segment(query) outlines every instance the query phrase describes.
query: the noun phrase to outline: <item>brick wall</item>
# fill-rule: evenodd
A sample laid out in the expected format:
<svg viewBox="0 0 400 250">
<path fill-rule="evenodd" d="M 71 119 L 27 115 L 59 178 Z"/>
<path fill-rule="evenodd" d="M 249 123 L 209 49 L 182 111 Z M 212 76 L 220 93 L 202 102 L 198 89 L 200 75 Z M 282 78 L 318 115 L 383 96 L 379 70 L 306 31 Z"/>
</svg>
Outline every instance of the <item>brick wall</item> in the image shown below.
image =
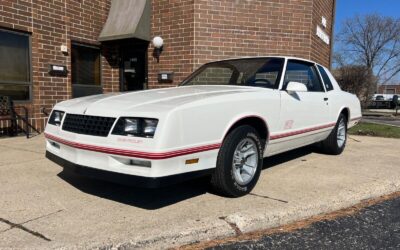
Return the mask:
<svg viewBox="0 0 400 250">
<path fill-rule="evenodd" d="M 154 0 L 152 7 L 152 27 L 151 36 L 161 36 L 164 40 L 164 49 L 158 64 L 153 56 L 154 47 L 150 47 L 148 54 L 149 62 L 148 70 L 149 86 L 151 88 L 165 87 L 174 86 L 182 81 L 194 68 L 194 6 L 195 0 Z M 161 71 L 174 71 L 174 82 L 171 84 L 158 84 L 157 75 Z"/>
<path fill-rule="evenodd" d="M 310 10 L 312 6 L 312 0 L 288 0 L 282 1 L 260 0 L 249 1 L 241 0 L 236 1 L 226 0 L 217 1 L 199 0 L 195 6 L 195 64 L 199 65 L 207 61 L 233 57 L 248 56 L 279 55 L 289 55 L 310 58 L 310 25 L 312 18 Z"/>
<path fill-rule="evenodd" d="M 317 24 L 320 24 L 322 15 L 326 17 L 328 25 L 325 32 L 331 36 L 334 0 L 284 0 L 279 1 L 271 0 L 223 0 L 219 1 L 199 0 L 176 1 L 172 0 L 161 0 L 153 2 L 153 13 L 152 36 L 161 35 L 165 40 L 166 47 L 158 65 L 151 56 L 153 49 L 149 49 L 149 88 L 174 86 L 180 82 L 190 73 L 204 63 L 214 60 L 245 56 L 282 55 L 294 56 L 314 60 L 326 66 L 330 65 L 330 58 L 331 46 L 326 44 L 315 35 Z M 173 84 L 157 84 L 157 71 L 175 71 L 175 78 Z"/>
<path fill-rule="evenodd" d="M 378 94 L 396 94 L 400 95 L 400 84 L 396 85 L 380 85 L 378 89 Z"/>
<path fill-rule="evenodd" d="M 314 0 L 312 10 L 313 10 L 312 33 L 312 43 L 310 51 L 311 55 L 310 59 L 314 61 L 318 62 L 325 66 L 329 68 L 331 61 L 331 50 L 333 43 L 333 36 L 332 29 L 333 31 L 334 13 L 335 3 L 331 0 Z M 328 45 L 319 38 L 316 34 L 317 25 L 323 29 L 330 37 L 330 44 Z M 321 23 L 323 15 L 327 21 L 327 26 L 325 29 Z"/>
<path fill-rule="evenodd" d="M 185 77 L 202 64 L 214 60 L 244 56 L 277 55 L 296 56 L 314 60 L 328 66 L 330 59 L 330 46 L 326 45 L 315 35 L 316 27 L 320 23 L 322 14 L 327 18 L 328 24 L 326 31 L 331 37 L 333 8 L 334 1 L 330 0 L 222 0 L 218 1 L 208 0 L 152 0 L 152 37 L 159 35 L 164 38 L 165 47 L 158 64 L 153 56 L 153 48 L 150 44 L 148 55 L 148 80 L 150 88 L 174 86 L 182 81 Z M 65 77 L 49 76 L 49 64 L 65 65 L 71 71 L 71 55 L 61 53 L 60 45 L 67 45 L 70 53 L 72 41 L 101 47 L 102 59 L 102 81 L 104 92 L 119 91 L 119 74 L 118 59 L 119 47 L 113 43 L 100 44 L 97 40 L 108 14 L 111 0 L 1 0 L 0 9 L 0 27 L 31 34 L 32 46 L 33 93 L 31 102 L 25 104 L 33 118 L 31 123 L 40 130 L 44 126 L 45 117 L 41 112 L 42 107 L 49 109 L 57 102 L 71 98 L 71 72 Z M 169 84 L 159 84 L 156 75 L 161 71 L 171 71 L 175 73 L 173 82 Z"/>
<path fill-rule="evenodd" d="M 27 32 L 31 34 L 32 48 L 32 70 L 33 74 L 32 79 L 33 84 L 32 89 L 32 101 L 24 105 L 29 109 L 32 125 L 40 130 L 43 128 L 44 122 L 46 117 L 41 113 L 41 108 L 51 109 L 54 104 L 60 101 L 71 98 L 71 75 L 69 72 L 67 77 L 57 77 L 49 75 L 49 64 L 53 64 L 66 65 L 69 71 L 71 68 L 71 58 L 70 53 L 64 55 L 61 51 L 61 45 L 67 45 L 69 53 L 71 50 L 71 41 L 100 46 L 97 40 L 100 32 L 107 17 L 110 1 L 94 0 L 55 0 L 51 1 L 39 0 L 2 0 L 0 6 L 0 27 L 18 31 Z M 105 92 L 113 91 L 116 84 L 118 85 L 118 70 L 115 66 L 115 62 L 111 59 L 110 52 L 115 48 L 105 48 L 102 58 L 102 74 Z"/>
</svg>

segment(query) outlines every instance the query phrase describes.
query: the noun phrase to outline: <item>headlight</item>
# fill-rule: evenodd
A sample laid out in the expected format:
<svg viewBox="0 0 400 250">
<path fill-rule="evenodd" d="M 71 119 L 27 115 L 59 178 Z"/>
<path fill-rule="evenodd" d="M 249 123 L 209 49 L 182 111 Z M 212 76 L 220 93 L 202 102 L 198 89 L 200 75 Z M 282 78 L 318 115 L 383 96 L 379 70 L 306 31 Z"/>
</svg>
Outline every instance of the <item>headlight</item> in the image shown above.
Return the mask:
<svg viewBox="0 0 400 250">
<path fill-rule="evenodd" d="M 126 118 L 124 124 L 124 133 L 129 134 L 133 134 L 131 135 L 138 134 L 139 130 L 139 120 L 137 119 Z"/>
<path fill-rule="evenodd" d="M 112 133 L 112 134 L 117 135 L 131 136 L 142 137 L 153 138 L 157 127 L 158 121 L 157 119 L 139 118 L 131 118 L 123 117 L 118 120 L 118 121 Z"/>
<path fill-rule="evenodd" d="M 158 122 L 158 120 L 150 119 L 144 119 L 143 122 L 144 120 L 143 132 L 145 135 L 154 136 Z"/>
<path fill-rule="evenodd" d="M 56 126 L 60 126 L 61 124 L 61 122 L 65 113 L 66 112 L 55 110 L 54 109 L 49 119 L 48 123 Z"/>
</svg>

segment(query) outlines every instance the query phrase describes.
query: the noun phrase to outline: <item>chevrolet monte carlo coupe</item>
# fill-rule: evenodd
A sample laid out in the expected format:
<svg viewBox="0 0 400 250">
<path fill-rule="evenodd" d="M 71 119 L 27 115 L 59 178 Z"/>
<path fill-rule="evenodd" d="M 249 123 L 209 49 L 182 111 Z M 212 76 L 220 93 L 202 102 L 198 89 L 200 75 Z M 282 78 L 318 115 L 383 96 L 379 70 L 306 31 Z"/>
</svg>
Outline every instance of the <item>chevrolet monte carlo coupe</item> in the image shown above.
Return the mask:
<svg viewBox="0 0 400 250">
<path fill-rule="evenodd" d="M 345 149 L 348 128 L 355 125 L 361 118 L 360 103 L 356 96 L 343 91 L 327 68 L 310 61 L 289 57 L 259 57 L 227 60 L 208 63 L 198 69 L 177 87 L 165 89 L 157 89 L 138 92 L 105 94 L 69 100 L 56 104 L 50 116 L 45 130 L 47 158 L 82 175 L 146 187 L 157 187 L 205 175 L 211 175 L 211 185 L 222 195 L 233 197 L 243 196 L 251 191 L 258 181 L 263 165 L 263 158 L 315 143 L 326 153 L 338 155 Z"/>
</svg>

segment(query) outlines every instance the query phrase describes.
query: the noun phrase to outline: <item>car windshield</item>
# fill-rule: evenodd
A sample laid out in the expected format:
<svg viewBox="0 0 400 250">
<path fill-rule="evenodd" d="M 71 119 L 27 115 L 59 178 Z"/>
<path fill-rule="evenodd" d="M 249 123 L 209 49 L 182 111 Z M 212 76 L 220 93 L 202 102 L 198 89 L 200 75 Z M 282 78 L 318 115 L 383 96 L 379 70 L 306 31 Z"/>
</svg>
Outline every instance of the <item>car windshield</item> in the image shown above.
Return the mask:
<svg viewBox="0 0 400 250">
<path fill-rule="evenodd" d="M 255 58 L 253 59 L 239 59 L 210 63 L 203 66 L 191 75 L 188 79 L 183 82 L 181 86 L 194 85 L 227 85 L 248 86 L 278 89 L 284 63 L 284 58 Z"/>
</svg>

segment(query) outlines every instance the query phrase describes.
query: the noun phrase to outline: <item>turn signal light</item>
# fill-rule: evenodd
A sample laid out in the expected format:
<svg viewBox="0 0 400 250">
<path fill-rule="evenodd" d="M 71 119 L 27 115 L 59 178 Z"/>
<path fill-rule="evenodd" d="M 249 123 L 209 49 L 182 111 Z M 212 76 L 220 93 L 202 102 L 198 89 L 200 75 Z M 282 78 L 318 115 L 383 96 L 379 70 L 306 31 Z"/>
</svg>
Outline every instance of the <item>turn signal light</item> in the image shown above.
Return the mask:
<svg viewBox="0 0 400 250">
<path fill-rule="evenodd" d="M 192 159 L 186 160 L 185 164 L 187 165 L 196 164 L 199 162 L 199 158 L 195 158 L 197 159 Z"/>
</svg>

